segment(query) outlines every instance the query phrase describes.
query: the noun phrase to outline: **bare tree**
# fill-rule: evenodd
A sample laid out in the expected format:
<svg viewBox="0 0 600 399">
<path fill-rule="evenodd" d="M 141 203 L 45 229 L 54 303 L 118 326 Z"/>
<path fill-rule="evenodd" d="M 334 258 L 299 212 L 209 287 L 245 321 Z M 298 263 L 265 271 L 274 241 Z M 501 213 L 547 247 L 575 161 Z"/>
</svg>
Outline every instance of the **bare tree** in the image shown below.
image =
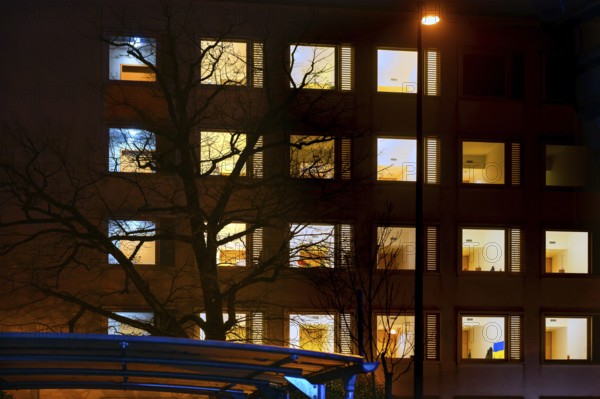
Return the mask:
<svg viewBox="0 0 600 399">
<path fill-rule="evenodd" d="M 316 306 L 330 314 L 346 315 L 340 318 L 341 329 L 350 341 L 367 360 L 380 362 L 384 381 L 385 398 L 392 398 L 392 383 L 408 372 L 411 366 L 414 347 L 414 317 L 410 315 L 413 300 L 412 293 L 398 271 L 414 269 L 415 242 L 414 227 L 399 227 L 383 224 L 375 229 L 370 228 L 360 232 L 356 248 L 346 247 L 345 261 L 340 267 L 312 276 L 310 280 L 317 290 Z M 377 386 L 373 378 L 373 389 Z"/>
<path fill-rule="evenodd" d="M 104 100 L 109 121 L 108 157 L 82 151 L 81 138 L 85 133 L 54 126 L 39 132 L 13 122 L 4 124 L 0 164 L 0 199 L 4 210 L 0 225 L 4 294 L 16 298 L 3 309 L 39 309 L 59 303 L 68 328 L 75 331 L 92 314 L 143 333 L 185 337 L 198 335 L 198 327 L 206 339 L 247 339 L 259 333 L 244 333 L 236 326 L 253 324 L 239 312 L 257 307 L 263 285 L 276 281 L 289 268 L 289 260 L 314 242 L 298 245 L 291 254 L 287 242 L 303 233 L 302 224 L 291 230 L 290 221 L 335 195 L 339 187 L 310 190 L 290 182 L 290 176 L 330 179 L 343 173 L 334 163 L 335 141 L 352 134 L 352 109 L 341 94 L 308 88 L 330 89 L 332 68 L 327 48 L 286 47 L 267 32 L 256 42 L 236 40 L 245 33 L 242 22 L 230 23 L 224 31 L 205 33 L 206 20 L 195 14 L 192 1 L 185 9 L 160 0 L 157 14 L 151 20 L 150 37 L 141 37 L 129 21 L 112 23 L 109 35 L 104 30 L 101 39 L 108 49 L 110 84 L 105 85 Z M 117 311 L 119 307 L 144 309 L 151 317 Z M 146 84 L 125 84 L 117 79 L 150 82 Z M 276 154 L 290 154 L 291 163 L 278 159 Z M 289 131 L 309 132 L 289 138 Z M 134 128 L 123 121 L 135 121 Z M 280 81 L 292 82 L 286 88 Z"/>
</svg>

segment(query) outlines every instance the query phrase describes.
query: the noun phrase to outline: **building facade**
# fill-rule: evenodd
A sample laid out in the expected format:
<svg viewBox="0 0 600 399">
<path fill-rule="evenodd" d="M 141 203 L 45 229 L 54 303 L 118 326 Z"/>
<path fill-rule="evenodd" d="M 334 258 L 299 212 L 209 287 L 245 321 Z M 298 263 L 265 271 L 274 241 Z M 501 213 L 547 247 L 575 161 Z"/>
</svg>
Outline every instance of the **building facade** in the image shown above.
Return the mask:
<svg viewBox="0 0 600 399">
<path fill-rule="evenodd" d="M 170 334 L 201 339 L 222 333 L 193 319 L 207 320 L 215 297 L 207 295 L 202 263 L 217 265 L 214 278 L 229 340 L 357 354 L 365 349 L 377 361 L 383 353 L 395 377 L 392 392 L 399 397 L 412 396 L 415 241 L 424 240 L 425 396 L 442 398 L 499 397 L 529 398 L 598 397 L 600 362 L 600 232 L 598 160 L 598 8 L 582 3 L 572 10 L 533 9 L 452 2 L 383 4 L 210 2 L 152 4 L 133 2 L 3 4 L 2 116 L 5 133 L 2 180 L 3 287 L 2 326 L 4 331 L 64 331 L 118 334 Z M 423 165 L 417 165 L 417 28 L 421 11 L 440 15 L 440 23 L 422 27 L 424 80 L 422 119 L 424 140 Z M 424 170 L 423 237 L 416 237 L 415 189 L 417 167 Z M 50 390 L 24 394 L 53 397 L 64 393 Z M 367 311 L 357 311 L 357 290 Z"/>
</svg>

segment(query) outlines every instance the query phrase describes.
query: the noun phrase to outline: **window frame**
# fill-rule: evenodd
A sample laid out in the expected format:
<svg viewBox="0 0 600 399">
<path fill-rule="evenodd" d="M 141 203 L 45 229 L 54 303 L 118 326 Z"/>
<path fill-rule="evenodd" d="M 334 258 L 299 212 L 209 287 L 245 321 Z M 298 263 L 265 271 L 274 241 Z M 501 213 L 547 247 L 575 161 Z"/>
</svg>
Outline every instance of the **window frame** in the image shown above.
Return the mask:
<svg viewBox="0 0 600 399">
<path fill-rule="evenodd" d="M 349 137 L 343 137 L 333 133 L 329 135 L 308 133 L 304 134 L 292 134 L 288 136 L 289 147 L 287 167 L 289 172 L 287 176 L 297 181 L 323 181 L 350 180 L 352 176 L 353 144 L 353 140 Z M 310 172 L 311 167 L 302 170 L 303 173 L 298 174 L 294 173 L 296 168 L 291 164 L 298 159 L 294 154 L 298 154 L 300 150 L 311 146 L 325 144 L 332 145 L 333 155 L 332 163 L 333 171 L 326 171 L 325 174 L 331 174 L 331 176 L 319 177 Z M 300 146 L 303 148 L 297 148 L 297 143 L 308 142 L 315 141 L 314 143 Z M 293 137 L 297 137 L 300 141 L 293 141 Z M 318 141 L 320 137 L 324 137 L 322 141 Z"/>
<path fill-rule="evenodd" d="M 201 81 L 200 85 L 204 87 L 218 87 L 222 86 L 244 88 L 254 88 L 259 89 L 263 88 L 264 82 L 264 43 L 247 38 L 238 38 L 240 37 L 230 38 L 199 37 L 198 40 L 200 51 L 205 51 L 202 42 L 229 43 L 238 43 L 245 44 L 246 58 L 245 65 L 244 78 L 245 82 L 243 84 L 235 82 L 227 83 L 221 83 Z M 200 61 L 198 77 L 203 80 L 202 75 L 203 67 Z M 203 59 L 207 56 L 204 54 Z"/>
<path fill-rule="evenodd" d="M 542 232 L 542 237 L 541 241 L 544 243 L 542 247 L 542 258 L 544 263 L 541 267 L 541 273 L 543 277 L 559 278 L 564 277 L 581 277 L 593 275 L 593 260 L 594 232 L 589 229 L 579 229 L 559 228 L 545 227 Z M 546 265 L 547 237 L 547 232 L 558 233 L 587 233 L 587 263 L 586 272 L 582 273 L 570 272 L 565 271 L 563 272 L 546 272 Z"/>
<path fill-rule="evenodd" d="M 344 223 L 334 223 L 312 222 L 310 223 L 290 223 L 288 227 L 291 237 L 288 241 L 288 267 L 291 269 L 308 269 L 337 268 L 347 267 L 354 264 L 355 236 L 354 224 Z M 302 266 L 297 264 L 303 260 L 300 254 L 302 250 L 298 250 L 291 243 L 298 237 L 302 238 L 303 232 L 306 228 L 313 226 L 332 227 L 332 235 L 321 242 L 326 241 L 330 241 L 333 247 L 327 250 L 331 264 L 330 266 L 324 265 Z M 301 244 L 311 248 L 312 244 Z M 309 232 L 306 234 L 318 234 Z M 321 246 L 318 242 L 316 246 Z"/>
<path fill-rule="evenodd" d="M 461 50 L 459 54 L 459 98 L 472 99 L 482 99 L 506 101 L 525 101 L 526 97 L 526 91 L 525 82 L 523 82 L 523 93 L 517 94 L 515 88 L 516 80 L 514 75 L 514 60 L 517 55 L 521 55 L 523 63 L 522 67 L 523 77 L 525 80 L 525 51 L 514 51 L 498 49 L 499 50 L 475 49 L 466 48 Z M 465 55 L 494 56 L 503 58 L 503 67 L 504 83 L 503 87 L 504 93 L 502 96 L 498 96 L 477 94 L 469 94 L 465 93 Z"/>
<path fill-rule="evenodd" d="M 107 222 L 107 237 L 110 238 L 113 234 L 111 231 L 111 224 L 115 224 L 118 226 L 118 222 L 133 223 L 151 223 L 153 227 L 153 235 L 146 235 L 150 237 L 155 237 L 159 229 L 156 221 L 148 219 L 109 219 Z M 146 241 L 146 243 L 151 243 L 153 247 L 154 257 L 154 263 L 139 263 L 134 261 L 129 254 L 128 258 L 134 266 L 149 267 L 157 266 L 160 264 L 159 241 L 155 238 L 152 240 Z M 122 241 L 135 242 L 139 242 L 139 240 L 129 240 L 110 240 L 123 254 L 127 256 L 120 247 Z M 119 262 L 110 254 L 108 254 L 107 264 L 110 266 L 115 265 L 119 265 Z M 119 227 L 115 227 L 117 230 L 122 231 Z M 142 248 L 140 247 L 136 256 Z"/>
<path fill-rule="evenodd" d="M 345 43 L 326 43 L 304 42 L 299 42 L 295 43 L 288 43 L 287 48 L 287 62 L 289 82 L 289 88 L 292 90 L 302 90 L 332 92 L 352 92 L 356 89 L 354 88 L 355 64 L 355 50 L 353 45 Z M 333 48 L 334 64 L 333 76 L 334 80 L 332 87 L 307 87 L 308 81 L 303 88 L 301 82 L 295 82 L 294 77 L 294 66 L 292 62 L 292 58 L 299 47 L 328 48 Z M 303 74 L 303 80 L 308 74 Z M 294 57 L 294 62 L 298 61 Z"/>
<path fill-rule="evenodd" d="M 244 325 L 243 325 L 245 337 L 242 339 L 229 339 L 227 336 L 232 330 L 231 330 L 226 334 L 226 341 L 231 342 L 261 344 L 265 341 L 264 320 L 264 313 L 261 311 L 247 311 L 243 310 L 241 311 L 236 311 L 236 325 L 239 325 L 237 321 L 242 321 Z M 198 326 L 194 326 L 195 332 L 195 338 L 199 340 L 205 340 L 204 331 Z M 201 312 L 197 314 L 202 320 L 206 320 L 206 312 Z M 228 321 L 228 315 L 227 311 L 223 311 L 223 317 L 224 321 Z M 262 330 L 258 332 L 254 331 L 254 327 L 258 327 Z M 255 319 L 259 319 L 261 323 L 255 323 Z"/>
<path fill-rule="evenodd" d="M 483 138 L 479 137 L 462 137 L 458 142 L 458 158 L 460 161 L 460 167 L 458 173 L 458 181 L 461 188 L 471 187 L 497 188 L 520 187 L 522 184 L 522 176 L 521 157 L 522 145 L 520 141 L 497 139 L 487 137 Z M 500 183 L 486 183 L 466 182 L 463 180 L 464 172 L 464 143 L 489 144 L 501 144 L 504 146 L 503 155 L 504 168 L 503 173 L 504 182 Z"/>
<path fill-rule="evenodd" d="M 374 317 L 375 317 L 375 321 L 374 325 L 376 330 L 375 334 L 376 342 L 376 353 L 382 354 L 382 348 L 380 347 L 379 332 L 379 318 L 405 318 L 412 317 L 412 334 L 409 328 L 407 335 L 408 344 L 412 335 L 412 347 L 407 354 L 401 357 L 390 356 L 389 347 L 385 357 L 394 361 L 399 361 L 406 362 L 411 361 L 414 356 L 415 328 L 416 328 L 415 321 L 415 316 L 414 312 L 400 312 L 393 314 L 385 314 L 385 312 L 375 312 Z M 382 330 L 384 334 L 391 335 L 391 331 L 393 330 L 394 322 L 389 325 L 390 331 Z"/>
<path fill-rule="evenodd" d="M 107 129 L 108 144 L 107 146 L 108 152 L 107 156 L 108 160 L 108 171 L 111 173 L 121 173 L 141 175 L 150 175 L 158 173 L 158 148 L 157 137 L 155 133 L 149 130 L 132 126 L 108 126 Z M 114 150 L 121 148 L 121 155 L 123 152 L 123 148 L 115 145 L 113 150 L 113 131 L 118 131 L 118 135 L 125 137 L 124 131 L 129 131 L 133 130 L 148 134 L 148 137 L 152 137 L 152 139 L 148 140 L 148 144 L 153 144 L 154 148 L 150 150 L 144 148 L 142 151 L 124 150 L 133 153 L 137 152 L 141 158 L 142 157 L 147 156 L 150 161 L 148 161 L 154 165 L 146 167 L 146 172 L 143 168 L 140 172 L 138 165 L 135 165 L 136 170 L 132 171 L 123 171 L 120 156 L 117 162 L 116 154 L 112 154 Z M 136 144 L 127 142 L 125 146 L 133 146 Z"/>
<path fill-rule="evenodd" d="M 225 262 L 220 262 L 220 255 L 221 247 L 228 244 L 242 239 L 242 237 L 236 239 L 228 243 L 217 246 L 217 258 L 216 260 L 218 268 L 223 268 L 222 270 L 229 268 L 244 268 L 250 266 L 255 265 L 257 258 L 261 255 L 254 252 L 262 250 L 263 246 L 262 237 L 263 239 L 263 229 L 259 227 L 248 233 L 243 236 L 244 242 L 243 244 L 245 248 L 244 263 L 243 265 L 235 264 L 228 264 Z M 218 237 L 224 228 L 233 224 L 238 225 L 244 225 L 243 230 L 248 230 L 250 224 L 242 221 L 233 221 L 223 226 L 223 227 L 217 236 Z M 237 251 L 237 248 L 223 248 L 226 250 L 232 250 Z"/>
<path fill-rule="evenodd" d="M 441 162 L 441 152 L 440 148 L 441 142 L 439 136 L 425 136 L 423 144 L 423 155 L 422 159 L 424 171 L 423 172 L 424 184 L 428 185 L 439 185 L 441 180 L 441 171 L 440 166 Z M 417 170 L 414 171 L 415 180 L 402 180 L 380 179 L 379 174 L 379 140 L 401 140 L 414 141 L 415 153 L 415 160 L 414 165 L 417 165 L 416 148 L 417 146 L 416 137 L 381 133 L 374 136 L 374 140 L 372 145 L 376 152 L 376 156 L 372 157 L 371 165 L 374 171 L 374 181 L 378 184 L 390 185 L 397 184 L 415 184 Z M 434 150 L 433 155 L 430 151 Z"/>
<path fill-rule="evenodd" d="M 231 174 L 214 173 L 221 169 L 217 168 L 207 175 L 208 170 L 204 171 L 202 166 L 204 162 L 208 162 L 211 160 L 203 160 L 203 141 L 202 134 L 233 135 L 244 136 L 244 144 L 239 149 L 236 145 L 236 149 L 243 151 L 247 144 L 248 133 L 244 132 L 233 132 L 221 129 L 203 128 L 197 132 L 196 137 L 198 144 L 197 150 L 199 164 L 198 169 L 199 174 L 208 178 L 228 178 Z M 262 134 L 256 144 L 255 148 L 260 148 L 251 154 L 243 167 L 243 173 L 240 173 L 239 178 L 248 179 L 258 179 L 262 178 L 264 173 L 263 146 L 264 146 Z M 231 162 L 234 158 L 236 160 L 232 167 L 232 171 L 239 159 L 239 154 L 231 154 L 228 158 L 218 163 Z"/>
<path fill-rule="evenodd" d="M 555 312 L 543 312 L 541 315 L 541 336 L 540 342 L 541 346 L 540 355 L 542 364 L 586 364 L 593 363 L 593 343 L 592 338 L 594 330 L 593 322 L 594 316 L 590 314 Z M 586 326 L 586 359 L 546 359 L 546 320 L 551 318 L 564 319 L 584 319 L 587 321 Z"/>
<path fill-rule="evenodd" d="M 331 327 L 331 336 L 329 338 L 332 346 L 331 351 L 322 353 L 355 354 L 356 349 L 353 337 L 355 337 L 356 322 L 354 314 L 350 313 L 337 313 L 329 314 L 322 311 L 318 311 L 301 309 L 292 311 L 286 312 L 285 323 L 285 329 L 284 329 L 286 344 L 288 347 L 301 349 L 300 342 L 300 325 L 297 321 L 303 317 L 313 317 L 315 316 L 328 319 L 332 322 Z M 297 344 L 292 343 L 292 323 L 296 323 L 298 331 Z"/>
<path fill-rule="evenodd" d="M 416 265 L 415 255 L 416 253 L 416 226 L 413 225 L 403 224 L 402 225 L 398 224 L 389 225 L 383 224 L 376 224 L 376 257 L 377 257 L 376 261 L 375 270 L 383 272 L 387 272 L 387 271 L 395 273 L 397 272 L 404 273 L 408 272 L 410 273 L 414 273 Z M 386 265 L 383 267 L 379 267 L 380 261 L 380 249 L 381 251 L 383 237 L 380 237 L 380 229 L 410 229 L 414 231 L 411 234 L 415 240 L 411 242 L 407 242 L 408 245 L 412 244 L 413 250 L 412 254 L 408 254 L 407 256 L 412 256 L 413 268 L 403 268 L 405 269 L 391 267 Z M 396 257 L 398 253 L 394 254 L 393 252 L 392 257 Z M 385 237 L 386 241 L 390 238 L 388 233 L 388 237 Z M 410 261 L 406 262 L 410 264 Z"/>
<path fill-rule="evenodd" d="M 106 320 L 107 324 L 107 334 L 110 335 L 137 336 L 150 336 L 152 333 L 131 326 L 125 323 L 122 323 L 107 316 Z M 118 315 L 122 315 L 131 319 L 134 319 L 134 317 L 124 315 L 139 315 L 150 316 L 149 320 L 143 319 L 136 319 L 139 321 L 148 323 L 154 325 L 156 320 L 156 316 L 153 312 L 143 311 L 120 310 L 112 312 Z M 139 334 L 122 334 L 118 331 L 122 326 L 125 326 L 141 332 Z M 116 326 L 111 326 L 111 324 L 116 324 Z M 113 332 L 111 334 L 111 328 L 113 328 Z"/>
<path fill-rule="evenodd" d="M 522 243 L 522 229 L 517 226 L 492 226 L 488 225 L 482 226 L 470 225 L 459 225 L 458 230 L 458 257 L 457 264 L 459 265 L 458 270 L 458 274 L 464 276 L 519 276 L 523 274 Z M 504 247 L 502 249 L 504 260 L 501 270 L 465 270 L 463 266 L 464 260 L 463 250 L 464 244 L 464 239 L 463 230 L 484 230 L 495 231 L 502 230 L 504 239 Z M 513 247 L 518 245 L 518 249 Z"/>
<path fill-rule="evenodd" d="M 457 352 L 456 350 L 458 363 L 467 364 L 475 363 L 496 364 L 524 363 L 523 348 L 523 313 L 521 312 L 459 311 L 457 314 Z M 463 319 L 468 317 L 479 318 L 503 318 L 503 328 L 504 344 L 503 346 L 504 358 L 463 358 Z M 514 337 L 511 322 L 512 317 L 518 318 L 518 332 L 515 332 Z M 518 358 L 513 358 L 513 348 L 514 340 L 518 340 L 518 343 L 515 347 L 518 352 Z"/>
<path fill-rule="evenodd" d="M 139 79 L 135 80 L 131 79 L 121 79 L 119 74 L 119 78 L 112 78 L 111 71 L 111 52 L 112 54 L 111 47 L 116 47 L 111 43 L 118 43 L 117 39 L 123 39 L 128 38 L 130 43 L 132 39 L 145 39 L 154 41 L 154 67 L 158 69 L 159 68 L 160 42 L 159 38 L 153 34 L 140 32 L 139 34 L 131 35 L 123 35 L 118 33 L 110 32 L 106 34 L 106 60 L 109 61 L 105 64 L 107 69 L 104 75 L 106 80 L 114 84 L 117 82 L 121 82 L 122 84 L 135 85 L 147 85 L 156 84 L 157 78 L 156 73 L 151 72 L 153 79 Z M 131 65 L 119 63 L 118 65 L 120 73 L 122 73 L 122 65 Z M 142 64 L 130 64 L 133 65 L 139 65 L 148 68 L 145 64 L 141 63 Z M 134 60 L 138 60 L 133 57 Z"/>
<path fill-rule="evenodd" d="M 543 190 L 552 191 L 582 191 L 588 189 L 593 180 L 593 175 L 590 174 L 590 153 L 588 147 L 573 140 L 566 139 L 562 140 L 541 140 L 541 159 L 543 160 L 541 174 L 541 182 Z M 583 151 L 585 158 L 582 167 L 585 173 L 583 185 L 549 185 L 547 182 L 548 164 L 547 147 L 549 146 L 578 147 Z"/>
<path fill-rule="evenodd" d="M 418 88 L 418 49 L 409 47 L 394 46 L 386 45 L 378 45 L 374 46 L 375 84 L 374 92 L 380 95 L 416 95 Z M 379 50 L 384 51 L 389 51 L 408 52 L 415 53 L 416 63 L 414 67 L 416 74 L 414 82 L 401 82 L 404 83 L 412 83 L 415 87 L 414 91 L 397 91 L 389 90 L 379 91 Z M 423 60 L 423 85 L 424 91 L 423 95 L 426 97 L 441 97 L 441 52 L 439 48 L 433 47 L 423 48 L 422 54 Z M 435 70 L 431 71 L 435 76 L 432 83 L 433 87 L 430 89 L 430 64 L 428 58 L 429 53 L 435 53 Z M 436 94 L 429 94 L 432 90 Z"/>
</svg>

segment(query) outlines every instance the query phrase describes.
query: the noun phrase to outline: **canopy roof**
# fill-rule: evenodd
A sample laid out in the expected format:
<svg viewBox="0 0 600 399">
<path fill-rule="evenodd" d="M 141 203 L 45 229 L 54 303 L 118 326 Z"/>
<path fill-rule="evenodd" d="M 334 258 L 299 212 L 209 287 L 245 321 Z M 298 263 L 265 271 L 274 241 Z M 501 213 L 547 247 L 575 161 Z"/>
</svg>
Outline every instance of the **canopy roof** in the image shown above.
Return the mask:
<svg viewBox="0 0 600 399">
<path fill-rule="evenodd" d="M 173 338 L 78 334 L 32 333 L 0 333 L 0 390 L 25 389 L 109 389 L 196 393 L 222 397 L 243 398 L 253 394 L 273 398 L 282 397 L 291 383 L 310 396 L 324 397 L 324 390 L 320 384 L 340 377 L 346 387 L 346 397 L 351 398 L 356 374 L 373 371 L 378 364 L 364 362 L 363 357 L 309 351 L 283 347 Z"/>
</svg>

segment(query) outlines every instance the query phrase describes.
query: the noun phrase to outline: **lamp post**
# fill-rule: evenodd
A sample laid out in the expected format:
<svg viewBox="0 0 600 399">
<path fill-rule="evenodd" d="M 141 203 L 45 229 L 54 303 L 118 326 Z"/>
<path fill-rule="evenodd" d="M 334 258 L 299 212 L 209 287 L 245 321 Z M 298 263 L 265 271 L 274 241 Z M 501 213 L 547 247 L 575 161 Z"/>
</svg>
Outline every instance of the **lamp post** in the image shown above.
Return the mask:
<svg viewBox="0 0 600 399">
<path fill-rule="evenodd" d="M 424 177 L 424 150 L 423 127 L 423 108 L 424 76 L 424 55 L 422 41 L 422 25 L 432 25 L 439 22 L 439 16 L 431 14 L 426 14 L 420 9 L 420 15 L 421 19 L 418 23 L 417 34 L 417 93 L 416 116 L 416 160 L 417 164 L 416 173 L 416 197 L 415 216 L 416 220 L 415 277 L 415 295 L 414 308 L 415 314 L 414 363 L 413 367 L 414 375 L 414 399 L 423 399 L 423 386 L 424 334 L 423 299 L 424 289 L 423 284 L 424 262 L 424 251 L 423 195 Z"/>
</svg>

